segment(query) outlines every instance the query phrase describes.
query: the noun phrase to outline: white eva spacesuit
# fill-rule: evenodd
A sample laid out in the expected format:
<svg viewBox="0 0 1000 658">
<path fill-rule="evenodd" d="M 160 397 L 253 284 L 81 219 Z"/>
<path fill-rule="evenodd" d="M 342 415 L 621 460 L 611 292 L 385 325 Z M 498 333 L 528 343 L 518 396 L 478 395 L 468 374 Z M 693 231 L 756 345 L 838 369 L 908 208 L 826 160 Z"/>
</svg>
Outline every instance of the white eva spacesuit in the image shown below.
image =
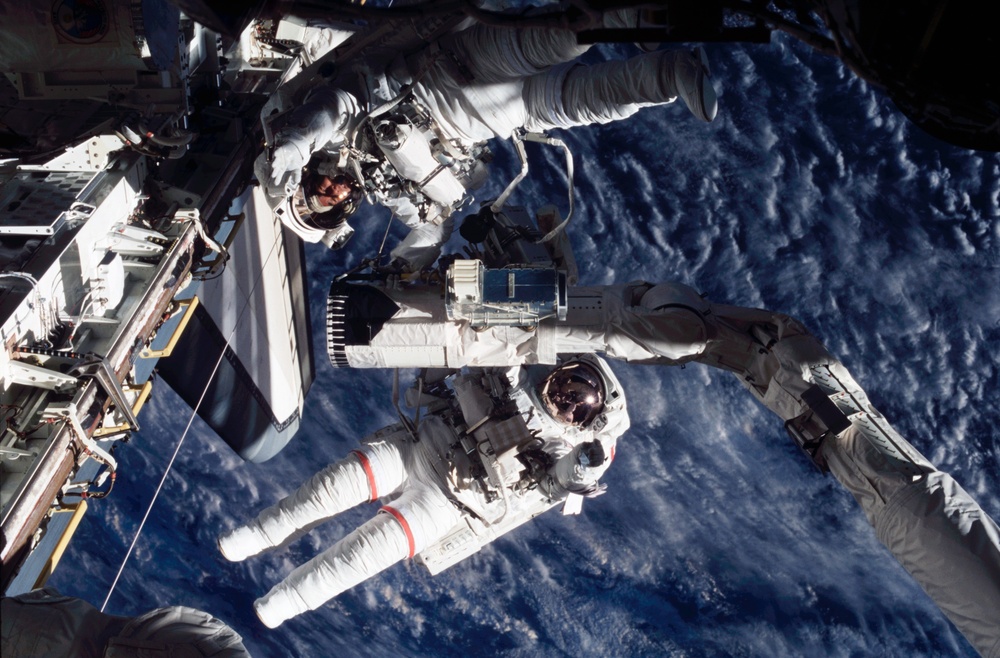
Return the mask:
<svg viewBox="0 0 1000 658">
<path fill-rule="evenodd" d="M 625 396 L 608 365 L 594 355 L 572 357 L 558 367 L 536 366 L 509 369 L 474 369 L 409 390 L 408 400 L 428 410 L 415 432 L 402 425 L 387 427 L 366 438 L 352 454 L 317 473 L 293 494 L 258 514 L 252 521 L 220 536 L 219 547 L 228 560 L 240 560 L 291 541 L 318 523 L 363 502 L 379 500 L 384 504 L 372 519 L 293 572 L 253 605 L 259 617 L 270 628 L 314 608 L 406 557 L 415 557 L 434 574 L 465 558 L 489 542 L 562 501 L 565 513 L 577 513 L 582 497 L 598 495 L 604 488 L 597 483 L 613 458 L 617 440 L 629 427 Z"/>
<path fill-rule="evenodd" d="M 408 58 L 398 57 L 385 72 L 365 81 L 371 89 L 354 89 L 342 75 L 337 88 L 326 86 L 314 90 L 277 133 L 273 150 L 262 153 L 255 166 L 258 179 L 272 200 L 289 198 L 289 203 L 276 207 L 276 214 L 305 240 L 339 247 L 353 231 L 345 220 L 357 207 L 362 192 L 369 193 L 412 230 L 391 256 L 412 271 L 433 263 L 452 230 L 452 212 L 468 201 L 467 191 L 484 183 L 489 153 L 482 145 L 493 137 L 509 138 L 515 130 L 540 131 L 621 120 L 648 106 L 671 103 L 679 96 L 697 118 L 710 122 L 717 113 L 717 98 L 709 80 L 704 51 L 657 51 L 629 59 L 585 66 L 573 61 L 589 48 L 577 44 L 574 32 L 563 30 L 499 28 L 475 24 Z M 635 9 L 605 14 L 607 26 L 635 26 Z M 322 194 L 312 180 L 341 180 L 345 193 L 331 198 Z M 355 190 L 345 201 L 349 182 Z M 302 173 L 313 157 L 311 169 Z"/>
</svg>

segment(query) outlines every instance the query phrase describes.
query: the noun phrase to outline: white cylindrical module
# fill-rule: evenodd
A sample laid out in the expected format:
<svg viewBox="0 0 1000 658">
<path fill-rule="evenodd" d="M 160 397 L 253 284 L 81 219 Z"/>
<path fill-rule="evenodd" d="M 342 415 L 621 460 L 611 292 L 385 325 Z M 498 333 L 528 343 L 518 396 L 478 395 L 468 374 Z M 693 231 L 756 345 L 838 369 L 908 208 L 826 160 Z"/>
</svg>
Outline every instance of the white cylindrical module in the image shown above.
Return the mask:
<svg viewBox="0 0 1000 658">
<path fill-rule="evenodd" d="M 568 288 L 566 320 L 551 317 L 533 326 L 476 326 L 465 318 L 449 319 L 446 296 L 436 286 L 420 285 L 391 287 L 334 282 L 331 286 L 328 309 L 328 345 L 331 361 L 336 367 L 485 367 L 556 363 L 559 354 L 600 352 L 616 359 L 662 365 L 687 363 L 703 353 L 715 329 L 700 308 L 687 305 L 693 291 L 679 284 L 674 284 L 675 303 L 666 302 L 666 289 L 641 283 L 618 286 Z M 659 292 L 656 308 L 648 308 L 639 302 L 649 289 Z"/>
</svg>

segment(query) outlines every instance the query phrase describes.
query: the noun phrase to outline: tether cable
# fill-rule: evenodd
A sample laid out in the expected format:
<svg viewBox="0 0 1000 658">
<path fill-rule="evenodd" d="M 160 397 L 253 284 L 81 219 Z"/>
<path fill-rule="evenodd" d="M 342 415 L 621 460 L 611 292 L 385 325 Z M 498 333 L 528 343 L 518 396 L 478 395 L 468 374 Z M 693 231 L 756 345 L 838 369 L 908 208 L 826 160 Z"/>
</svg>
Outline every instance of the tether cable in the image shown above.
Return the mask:
<svg viewBox="0 0 1000 658">
<path fill-rule="evenodd" d="M 239 314 L 232 330 L 227 338 L 208 380 L 181 436 L 164 472 L 126 554 L 120 566 L 113 582 L 99 611 L 104 611 L 132 554 L 146 522 L 168 476 L 211 384 L 223 359 L 244 314 L 249 307 L 252 296 L 260 282 L 282 234 L 278 232 L 268 254 L 261 266 L 256 279 L 247 296 L 247 300 Z"/>
</svg>

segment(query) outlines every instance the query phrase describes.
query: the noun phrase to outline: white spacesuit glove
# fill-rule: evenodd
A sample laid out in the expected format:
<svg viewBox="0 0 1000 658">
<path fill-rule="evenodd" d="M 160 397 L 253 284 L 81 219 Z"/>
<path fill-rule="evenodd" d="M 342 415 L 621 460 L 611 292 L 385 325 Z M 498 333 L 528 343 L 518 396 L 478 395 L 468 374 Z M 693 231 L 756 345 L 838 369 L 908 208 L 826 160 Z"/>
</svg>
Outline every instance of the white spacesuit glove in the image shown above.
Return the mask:
<svg viewBox="0 0 1000 658">
<path fill-rule="evenodd" d="M 267 195 L 273 198 L 287 198 L 293 194 L 301 182 L 302 170 L 309 160 L 310 156 L 308 152 L 304 153 L 295 142 L 285 142 L 280 144 L 270 153 L 266 150 L 255 161 L 255 175 Z"/>
<path fill-rule="evenodd" d="M 269 157 L 267 151 L 255 161 L 255 175 L 269 197 L 284 198 L 292 195 L 300 183 L 302 170 L 308 163 L 314 153 L 324 150 L 334 152 L 342 143 L 353 122 L 362 115 L 357 99 L 345 91 L 322 85 L 310 93 L 305 103 L 292 112 L 286 125 L 278 132 L 275 140 L 276 145 Z"/>
</svg>

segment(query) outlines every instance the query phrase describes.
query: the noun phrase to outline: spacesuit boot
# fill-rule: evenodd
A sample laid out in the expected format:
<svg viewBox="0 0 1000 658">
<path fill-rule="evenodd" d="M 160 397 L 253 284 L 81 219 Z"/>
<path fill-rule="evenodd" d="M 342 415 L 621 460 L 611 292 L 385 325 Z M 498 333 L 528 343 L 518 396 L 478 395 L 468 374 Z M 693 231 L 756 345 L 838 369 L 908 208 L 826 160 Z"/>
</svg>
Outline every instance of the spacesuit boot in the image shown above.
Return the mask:
<svg viewBox="0 0 1000 658">
<path fill-rule="evenodd" d="M 246 525 L 239 526 L 219 536 L 217 542 L 219 550 L 228 561 L 235 562 L 242 561 L 265 550 L 271 545 L 255 522 L 251 522 Z"/>
<path fill-rule="evenodd" d="M 557 65 L 573 61 L 591 48 L 590 44 L 579 44 L 576 32 L 571 30 L 535 27 L 519 28 L 501 28 L 481 23 L 477 23 L 445 41 L 445 47 L 453 51 L 457 61 L 461 61 L 476 83 L 485 84 L 514 80 L 542 73 Z M 632 7 L 605 12 L 600 19 L 600 25 L 610 28 L 631 28 L 639 25 L 639 12 Z"/>
<path fill-rule="evenodd" d="M 687 56 L 683 56 L 679 53 L 675 58 L 672 71 L 677 94 L 696 118 L 706 122 L 712 122 L 718 113 L 718 102 L 716 93 L 713 86 L 709 81 L 711 75 L 706 54 L 704 48 L 698 47 Z"/>
</svg>

